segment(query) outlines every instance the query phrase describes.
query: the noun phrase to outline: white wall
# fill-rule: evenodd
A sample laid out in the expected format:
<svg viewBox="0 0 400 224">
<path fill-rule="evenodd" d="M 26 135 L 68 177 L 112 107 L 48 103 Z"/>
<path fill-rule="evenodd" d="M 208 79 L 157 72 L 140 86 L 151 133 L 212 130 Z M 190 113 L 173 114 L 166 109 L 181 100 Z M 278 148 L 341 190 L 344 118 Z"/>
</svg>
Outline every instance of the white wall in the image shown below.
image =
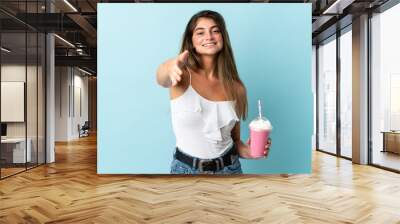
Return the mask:
<svg viewBox="0 0 400 224">
<path fill-rule="evenodd" d="M 7 138 L 24 138 L 26 134 L 31 144 L 30 144 L 32 159 L 36 163 L 37 153 L 39 153 L 39 163 L 44 163 L 44 149 L 45 141 L 44 136 L 45 132 L 44 127 L 45 123 L 44 116 L 44 94 L 45 90 L 42 69 L 41 65 L 39 67 L 28 65 L 26 68 L 25 64 L 20 64 L 15 63 L 11 64 L 3 64 L 1 67 L 1 81 L 5 82 L 9 81 L 14 82 L 14 81 L 23 82 L 26 84 L 26 108 L 24 104 L 22 109 L 24 114 L 26 110 L 27 120 L 23 122 L 7 122 Z M 1 108 L 1 110 L 8 110 L 11 108 Z"/>
<path fill-rule="evenodd" d="M 17 81 L 26 82 L 25 77 L 26 73 L 26 69 L 25 64 L 23 65 L 13 64 L 10 64 L 6 65 L 2 65 L 1 68 L 1 81 Z M 7 137 L 25 137 L 25 123 L 23 122 L 7 122 Z M 28 74 L 31 74 L 32 66 L 28 66 L 27 71 L 28 69 Z M 7 108 L 2 108 L 0 109 L 4 110 Z"/>
<path fill-rule="evenodd" d="M 29 66 L 14 64 L 6 64 L 1 66 L 1 81 L 5 82 L 10 81 L 26 82 L 25 77 L 27 72 L 28 84 L 30 88 L 27 87 L 27 106 L 28 134 L 29 138 L 31 133 L 34 133 L 36 138 L 36 124 L 37 116 L 36 111 L 37 107 L 36 90 L 36 66 Z M 7 122 L 7 137 L 25 137 L 25 122 Z M 2 110 L 6 110 L 6 108 L 2 108 Z M 40 108 L 43 105 L 39 105 Z M 38 71 L 41 72 L 41 70 Z"/>
<path fill-rule="evenodd" d="M 88 119 L 88 77 L 75 68 L 69 67 L 56 67 L 55 102 L 55 118 L 56 122 L 55 141 L 67 141 L 79 138 L 78 128 L 78 124 L 83 125 Z"/>
<path fill-rule="evenodd" d="M 78 75 L 76 75 L 77 70 L 75 70 L 74 81 L 74 103 L 72 125 L 72 135 L 78 137 L 79 133 L 77 128 L 78 124 L 83 125 L 85 121 L 88 121 L 88 78 L 87 76 L 83 77 L 79 71 Z"/>
<path fill-rule="evenodd" d="M 69 101 L 68 91 L 68 87 L 70 82 L 69 71 L 68 67 L 56 67 L 55 70 L 55 141 L 68 141 L 68 125 L 67 121 L 69 114 L 68 110 L 69 106 L 68 99 Z"/>
<path fill-rule="evenodd" d="M 25 82 L 7 82 L 1 81 L 1 109 L 2 107 L 1 114 L 1 122 L 24 122 L 25 120 L 24 116 L 25 88 Z"/>
</svg>

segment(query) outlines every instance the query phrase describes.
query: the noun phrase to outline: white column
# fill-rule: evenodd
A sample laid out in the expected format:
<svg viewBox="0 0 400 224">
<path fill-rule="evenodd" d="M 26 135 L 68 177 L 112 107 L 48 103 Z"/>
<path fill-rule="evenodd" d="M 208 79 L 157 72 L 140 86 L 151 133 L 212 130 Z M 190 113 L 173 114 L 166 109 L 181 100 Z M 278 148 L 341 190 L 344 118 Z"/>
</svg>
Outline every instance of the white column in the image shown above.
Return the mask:
<svg viewBox="0 0 400 224">
<path fill-rule="evenodd" d="M 47 59 L 47 74 L 46 78 L 47 90 L 46 95 L 47 99 L 46 104 L 47 102 L 46 114 L 47 116 L 46 121 L 47 123 L 46 128 L 47 132 L 46 141 L 47 146 L 46 151 L 46 163 L 51 163 L 55 161 L 55 148 L 54 144 L 55 124 L 55 70 L 54 72 L 55 64 L 55 53 L 54 34 L 47 34 L 46 39 L 47 40 L 46 44 L 47 50 L 46 55 Z"/>
<path fill-rule="evenodd" d="M 46 35 L 46 63 L 47 61 L 46 70 L 46 163 L 50 163 L 55 162 L 55 147 L 54 143 L 55 127 L 55 47 L 54 34 L 50 33 Z M 46 8 L 47 6 L 47 12 L 54 12 L 54 6 L 51 1 L 47 1 Z"/>
</svg>

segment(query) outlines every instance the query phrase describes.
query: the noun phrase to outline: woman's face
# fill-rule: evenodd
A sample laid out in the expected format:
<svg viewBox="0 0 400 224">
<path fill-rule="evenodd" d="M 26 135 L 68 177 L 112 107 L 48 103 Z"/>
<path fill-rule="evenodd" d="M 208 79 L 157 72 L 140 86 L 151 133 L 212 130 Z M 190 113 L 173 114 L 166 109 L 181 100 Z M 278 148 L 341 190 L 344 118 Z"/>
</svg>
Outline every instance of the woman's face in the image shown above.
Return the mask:
<svg viewBox="0 0 400 224">
<path fill-rule="evenodd" d="M 193 32 L 192 41 L 194 47 L 197 53 L 201 55 L 214 55 L 218 53 L 222 49 L 223 45 L 223 40 L 222 35 L 219 28 L 213 19 L 207 18 L 198 18 L 196 26 Z"/>
</svg>

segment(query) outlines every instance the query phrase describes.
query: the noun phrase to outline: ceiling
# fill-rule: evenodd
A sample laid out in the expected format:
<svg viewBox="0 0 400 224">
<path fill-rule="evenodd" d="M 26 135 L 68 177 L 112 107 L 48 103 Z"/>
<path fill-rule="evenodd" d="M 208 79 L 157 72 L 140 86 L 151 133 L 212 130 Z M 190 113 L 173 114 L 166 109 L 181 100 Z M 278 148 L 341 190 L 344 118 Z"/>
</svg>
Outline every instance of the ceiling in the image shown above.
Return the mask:
<svg viewBox="0 0 400 224">
<path fill-rule="evenodd" d="M 176 0 L 101 0 L 47 0 L 47 8 L 46 5 L 46 0 L 0 0 L 0 19 L 1 29 L 3 33 L 2 38 L 9 38 L 1 42 L 13 43 L 8 46 L 21 51 L 26 49 L 17 46 L 25 46 L 25 39 L 22 38 L 26 28 L 30 31 L 49 32 L 55 32 L 60 38 L 55 38 L 56 51 L 56 65 L 64 65 L 84 67 L 96 73 L 97 41 L 97 3 L 132 3 L 155 2 L 159 3 L 176 2 L 192 2 L 194 1 Z M 198 2 L 226 2 L 283 3 L 312 3 L 312 28 L 313 44 L 317 43 L 335 33 L 337 28 L 344 27 L 351 24 L 352 17 L 368 10 L 373 10 L 389 0 L 255 0 L 247 1 L 221 0 L 217 1 L 209 0 L 195 1 Z M 27 51 L 30 52 L 36 47 L 35 43 L 29 43 Z"/>
</svg>

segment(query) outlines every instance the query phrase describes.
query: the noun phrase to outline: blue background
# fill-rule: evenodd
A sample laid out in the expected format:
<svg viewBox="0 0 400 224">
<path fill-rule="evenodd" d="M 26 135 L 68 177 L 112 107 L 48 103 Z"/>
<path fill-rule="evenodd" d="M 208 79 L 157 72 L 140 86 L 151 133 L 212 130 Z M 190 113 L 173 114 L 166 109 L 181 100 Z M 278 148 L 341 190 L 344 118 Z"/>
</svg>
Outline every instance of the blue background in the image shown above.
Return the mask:
<svg viewBox="0 0 400 224">
<path fill-rule="evenodd" d="M 140 174 L 169 173 L 175 142 L 171 124 L 169 90 L 157 85 L 155 75 L 157 67 L 168 58 L 175 57 L 179 52 L 183 32 L 188 21 L 196 12 L 206 9 L 217 11 L 225 18 L 239 73 L 248 91 L 249 118 L 241 124 L 241 137 L 244 142 L 248 137 L 248 124 L 257 114 L 257 98 L 262 99 L 265 110 L 264 115 L 271 121 L 274 128 L 271 136 L 273 140 L 269 158 L 261 160 L 241 160 L 244 173 L 262 174 L 267 173 L 311 173 L 311 139 L 313 123 L 313 101 L 311 89 L 311 4 L 270 4 L 254 3 L 232 4 L 114 4 L 98 4 L 98 158 L 98 174 Z"/>
</svg>

